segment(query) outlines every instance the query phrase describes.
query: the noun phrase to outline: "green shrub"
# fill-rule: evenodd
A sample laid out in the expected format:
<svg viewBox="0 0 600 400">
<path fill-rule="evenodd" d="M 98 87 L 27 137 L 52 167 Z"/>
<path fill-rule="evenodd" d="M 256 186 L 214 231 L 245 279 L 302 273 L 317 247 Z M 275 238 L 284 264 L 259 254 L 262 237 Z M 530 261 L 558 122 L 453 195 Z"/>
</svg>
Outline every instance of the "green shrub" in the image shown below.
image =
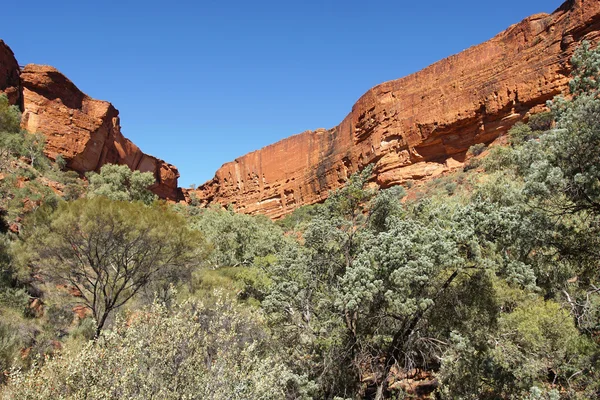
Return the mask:
<svg viewBox="0 0 600 400">
<path fill-rule="evenodd" d="M 30 296 L 28 294 L 24 289 L 18 288 L 13 288 L 9 287 L 1 290 L 0 293 L 0 304 L 14 309 L 20 311 L 24 315 L 28 314 Z"/>
<path fill-rule="evenodd" d="M 553 125 L 554 121 L 554 116 L 552 112 L 544 112 L 540 113 L 534 114 L 530 116 L 527 124 L 531 129 L 533 131 L 547 131 L 551 129 Z"/>
<path fill-rule="evenodd" d="M 523 143 L 531 139 L 533 132 L 530 126 L 525 124 L 521 122 L 517 122 L 508 132 L 509 140 L 512 145 L 518 145 Z"/>
<path fill-rule="evenodd" d="M 12 133 L 19 132 L 20 130 L 21 115 L 18 107 L 10 104 L 6 95 L 2 93 L 0 96 L 0 132 L 5 133 Z"/>
<path fill-rule="evenodd" d="M 107 164 L 101 167 L 100 173 L 90 172 L 87 175 L 89 180 L 88 195 L 90 198 L 100 196 L 106 197 L 112 200 L 121 201 L 140 201 L 146 204 L 150 204 L 157 199 L 157 196 L 151 192 L 148 188 L 155 183 L 155 178 L 151 172 L 132 171 L 127 165 L 121 165 Z"/>
<path fill-rule="evenodd" d="M 468 151 L 467 154 L 473 156 L 477 156 L 481 154 L 485 151 L 486 147 L 487 146 L 483 143 L 479 143 L 471 146 Z"/>
<path fill-rule="evenodd" d="M 0 373 L 0 383 L 4 383 L 6 379 L 5 373 L 2 372 L 8 371 L 15 365 L 15 361 L 19 356 L 19 351 L 23 345 L 21 338 L 17 330 L 12 326 L 0 320 Z"/>
<path fill-rule="evenodd" d="M 60 170 L 64 170 L 66 168 L 67 162 L 62 155 L 63 154 L 58 154 L 55 159 L 55 162 L 58 167 Z"/>
<path fill-rule="evenodd" d="M 448 195 L 453 195 L 457 187 L 457 184 L 454 182 L 449 182 L 447 183 L 446 183 L 445 187 L 444 187 Z"/>
<path fill-rule="evenodd" d="M 239 307 L 223 296 L 218 295 L 213 301 L 187 303 L 175 307 L 172 312 L 158 304 L 118 319 L 114 330 L 105 332 L 97 342 L 90 342 L 80 351 L 65 352 L 27 374 L 16 371 L 3 392 L 3 399 L 123 399 L 180 399 L 184 398 L 221 400 L 248 399 L 276 400 L 285 399 L 300 378 L 292 374 L 269 348 L 268 336 L 262 327 L 262 315 Z M 301 398 L 299 390 L 294 390 L 292 398 Z"/>
</svg>

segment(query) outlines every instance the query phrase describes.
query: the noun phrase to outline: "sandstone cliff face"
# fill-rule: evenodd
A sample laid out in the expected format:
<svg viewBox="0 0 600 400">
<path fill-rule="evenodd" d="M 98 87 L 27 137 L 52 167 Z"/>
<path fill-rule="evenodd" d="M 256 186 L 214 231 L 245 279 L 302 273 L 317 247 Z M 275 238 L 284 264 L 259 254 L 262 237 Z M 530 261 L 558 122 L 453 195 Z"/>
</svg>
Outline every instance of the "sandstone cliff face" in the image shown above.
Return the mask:
<svg viewBox="0 0 600 400">
<path fill-rule="evenodd" d="M 0 93 L 5 93 L 7 96 L 11 104 L 20 104 L 20 89 L 19 66 L 11 49 L 0 39 Z"/>
<path fill-rule="evenodd" d="M 461 165 L 468 147 L 476 143 L 488 143 L 507 131 L 514 123 L 527 117 L 531 110 L 540 110 L 546 101 L 566 90 L 569 73 L 569 59 L 577 45 L 584 38 L 595 42 L 600 36 L 600 0 L 573 0 L 567 2 L 552 14 L 538 14 L 510 27 L 489 41 L 438 62 L 415 74 L 376 86 L 360 98 L 348 116 L 335 129 L 307 131 L 246 155 L 223 165 L 212 180 L 187 194 L 196 196 L 202 204 L 216 203 L 233 205 L 237 211 L 252 214 L 260 213 L 276 218 L 289 213 L 299 206 L 325 200 L 329 191 L 342 185 L 349 175 L 371 163 L 375 165 L 373 179 L 384 187 L 433 176 Z"/>
<path fill-rule="evenodd" d="M 53 160 L 59 153 L 66 159 L 68 168 L 79 172 L 96 171 L 103 165 L 108 163 L 128 165 L 131 169 L 154 173 L 157 182 L 150 189 L 161 198 L 175 200 L 179 198 L 177 183 L 179 175 L 176 167 L 152 156 L 145 154 L 134 144 L 123 136 L 120 129 L 118 111 L 108 102 L 93 99 L 84 94 L 68 79 L 53 67 L 30 64 L 26 66 L 21 73 L 22 99 L 23 110 L 22 127 L 31 132 L 43 133 L 47 140 L 46 153 Z"/>
</svg>

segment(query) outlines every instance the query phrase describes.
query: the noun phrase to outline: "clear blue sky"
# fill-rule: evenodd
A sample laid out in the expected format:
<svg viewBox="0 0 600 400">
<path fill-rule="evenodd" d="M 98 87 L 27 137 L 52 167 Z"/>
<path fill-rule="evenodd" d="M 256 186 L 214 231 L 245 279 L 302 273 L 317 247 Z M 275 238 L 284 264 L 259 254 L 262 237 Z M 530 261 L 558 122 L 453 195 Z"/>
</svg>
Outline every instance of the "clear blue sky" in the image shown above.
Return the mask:
<svg viewBox="0 0 600 400">
<path fill-rule="evenodd" d="M 90 96 L 112 102 L 120 111 L 123 134 L 147 152 L 176 165 L 181 172 L 180 185 L 200 184 L 209 179 L 222 164 L 288 136 L 310 129 L 333 127 L 341 121 L 361 95 L 376 84 L 408 75 L 438 60 L 486 40 L 529 15 L 540 12 L 551 12 L 562 4 L 561 0 L 446 1 L 356 0 L 198 1 L 144 1 L 30 0 L 26 2 L 6 1 L 2 6 L 0 37 L 10 45 L 21 64 L 33 63 L 54 65 Z"/>
</svg>

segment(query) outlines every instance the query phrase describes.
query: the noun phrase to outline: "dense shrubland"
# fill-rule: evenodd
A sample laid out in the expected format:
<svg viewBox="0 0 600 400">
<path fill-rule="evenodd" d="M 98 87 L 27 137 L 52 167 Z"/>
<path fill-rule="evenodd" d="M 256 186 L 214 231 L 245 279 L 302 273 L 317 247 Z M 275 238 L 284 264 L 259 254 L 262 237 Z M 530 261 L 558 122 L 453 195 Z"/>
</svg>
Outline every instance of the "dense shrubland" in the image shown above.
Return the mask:
<svg viewBox="0 0 600 400">
<path fill-rule="evenodd" d="M 322 204 L 302 208 L 277 223 L 228 211 L 159 203 L 147 189 L 153 177 L 108 165 L 85 182 L 25 143 L 30 138 L 18 128 L 18 112 L 0 100 L 1 155 L 3 228 L 0 243 L 0 357 L 4 398 L 27 399 L 129 398 L 268 399 L 369 399 L 430 397 L 444 399 L 586 399 L 600 397 L 600 52 L 583 44 L 573 59 L 574 74 L 570 99 L 556 98 L 545 112 L 511 129 L 507 146 L 473 146 L 465 170 L 424 184 L 379 190 L 368 183 L 372 172 L 368 166 Z M 59 183 L 60 191 L 44 191 L 48 180 Z M 7 229 L 17 223 L 18 235 Z"/>
</svg>

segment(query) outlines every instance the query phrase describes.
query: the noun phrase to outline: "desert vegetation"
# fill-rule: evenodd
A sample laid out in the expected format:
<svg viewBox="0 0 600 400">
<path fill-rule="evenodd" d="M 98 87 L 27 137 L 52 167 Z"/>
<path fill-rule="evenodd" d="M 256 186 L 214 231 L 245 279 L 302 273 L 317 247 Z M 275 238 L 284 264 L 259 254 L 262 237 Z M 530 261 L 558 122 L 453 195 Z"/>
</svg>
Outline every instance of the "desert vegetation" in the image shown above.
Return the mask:
<svg viewBox="0 0 600 400">
<path fill-rule="evenodd" d="M 600 395 L 600 51 L 585 42 L 574 55 L 570 97 L 553 99 L 546 111 L 512 127 L 507 146 L 475 146 L 469 151 L 470 163 L 461 171 L 424 184 L 382 190 L 370 184 L 371 166 L 356 174 L 322 204 L 304 207 L 279 221 L 238 214 L 226 208 L 209 208 L 160 202 L 148 189 L 154 176 L 110 164 L 84 178 L 67 171 L 64 158 L 46 159 L 41 136 L 19 131 L 19 112 L 0 96 L 0 183 L 2 219 L 0 241 L 0 397 L 8 399 L 395 399 L 424 398 L 451 399 L 592 399 Z"/>
</svg>

